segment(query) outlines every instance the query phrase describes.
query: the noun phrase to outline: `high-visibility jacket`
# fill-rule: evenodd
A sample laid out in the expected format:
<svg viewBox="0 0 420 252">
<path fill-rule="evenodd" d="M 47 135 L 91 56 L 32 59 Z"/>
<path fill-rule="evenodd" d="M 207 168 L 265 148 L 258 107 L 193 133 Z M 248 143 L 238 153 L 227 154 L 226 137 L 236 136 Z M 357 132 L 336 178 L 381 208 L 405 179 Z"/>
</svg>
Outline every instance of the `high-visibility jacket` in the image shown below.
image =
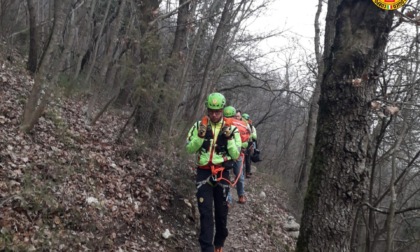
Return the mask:
<svg viewBox="0 0 420 252">
<path fill-rule="evenodd" d="M 250 118 L 248 121 L 247 119 L 247 122 L 251 129 L 251 134 L 250 141 L 256 141 L 257 139 L 257 132 L 255 127 L 253 126 L 252 121 Z"/>
<path fill-rule="evenodd" d="M 256 129 L 253 125 L 249 125 L 251 126 L 251 137 L 250 135 L 251 141 L 256 141 L 257 139 L 257 133 Z"/>
<path fill-rule="evenodd" d="M 240 141 L 240 135 L 237 128 L 227 121 L 222 118 L 218 123 L 214 123 L 208 120 L 208 125 L 206 135 L 203 139 L 198 136 L 198 129 L 201 123 L 201 120 L 195 123 L 191 128 L 188 133 L 186 149 L 189 154 L 197 153 L 197 165 L 201 168 L 206 169 L 210 169 L 210 165 L 220 165 L 224 162 L 230 160 L 238 160 L 240 153 L 240 148 L 238 145 L 238 141 Z M 221 129 L 225 126 L 229 127 L 234 136 L 230 139 L 226 139 L 226 137 L 221 134 Z"/>
</svg>

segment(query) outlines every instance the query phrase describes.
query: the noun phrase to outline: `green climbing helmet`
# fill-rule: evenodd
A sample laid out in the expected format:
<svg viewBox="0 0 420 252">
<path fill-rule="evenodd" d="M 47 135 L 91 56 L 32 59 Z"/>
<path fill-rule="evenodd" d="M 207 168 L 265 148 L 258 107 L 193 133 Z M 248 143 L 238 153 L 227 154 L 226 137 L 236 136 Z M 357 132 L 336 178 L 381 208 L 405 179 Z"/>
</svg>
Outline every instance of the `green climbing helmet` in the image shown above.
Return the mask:
<svg viewBox="0 0 420 252">
<path fill-rule="evenodd" d="M 232 117 L 236 115 L 236 109 L 232 106 L 228 106 L 224 108 L 223 112 L 224 116 L 229 118 Z"/>
<path fill-rule="evenodd" d="M 208 109 L 217 110 L 223 109 L 225 107 L 226 101 L 225 97 L 220 93 L 211 93 L 208 97 L 206 102 L 205 103 L 205 104 Z"/>
<path fill-rule="evenodd" d="M 241 115 L 243 116 L 242 117 L 247 120 L 249 120 L 250 116 L 246 113 L 245 113 Z"/>
</svg>

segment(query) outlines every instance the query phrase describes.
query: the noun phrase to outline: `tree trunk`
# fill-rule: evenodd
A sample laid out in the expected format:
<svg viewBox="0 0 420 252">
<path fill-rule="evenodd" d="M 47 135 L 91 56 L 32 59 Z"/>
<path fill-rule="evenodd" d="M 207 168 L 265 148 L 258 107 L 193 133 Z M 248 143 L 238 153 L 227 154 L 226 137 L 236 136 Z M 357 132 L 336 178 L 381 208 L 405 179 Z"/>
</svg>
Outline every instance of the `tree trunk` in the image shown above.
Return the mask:
<svg viewBox="0 0 420 252">
<path fill-rule="evenodd" d="M 195 108 L 194 113 L 189 119 L 190 121 L 194 118 L 198 117 L 201 112 L 199 108 L 203 107 L 201 103 L 204 99 L 210 89 L 211 82 L 210 81 L 210 71 L 213 64 L 213 60 L 216 55 L 217 50 L 221 50 L 223 46 L 219 43 L 225 35 L 227 37 L 231 27 L 229 24 L 230 22 L 232 9 L 234 1 L 232 0 L 226 0 L 219 24 L 215 33 L 208 56 L 201 83 L 200 88 L 197 95 L 198 95 L 193 106 Z"/>
<path fill-rule="evenodd" d="M 387 12 L 377 8 L 371 1 L 357 0 L 329 0 L 328 5 L 327 26 L 334 26 L 336 35 L 328 57 L 325 62 L 325 67 L 321 89 L 317 130 L 313 159 L 301 223 L 300 235 L 298 239 L 296 251 L 340 251 L 345 252 L 350 250 L 350 233 L 354 220 L 357 208 L 363 199 L 368 175 L 365 165 L 366 160 L 369 129 L 369 104 L 376 87 L 376 80 L 368 77 L 379 67 L 380 57 L 384 50 L 392 23 L 393 12 Z M 336 14 L 331 17 L 331 11 Z"/>
<path fill-rule="evenodd" d="M 158 105 L 153 112 L 151 122 L 149 127 L 153 129 L 157 134 L 158 138 L 162 136 L 163 127 L 160 127 L 165 124 L 159 119 L 159 114 L 164 114 L 166 118 L 172 118 L 176 107 L 172 105 L 177 101 L 172 97 L 165 100 L 164 89 L 176 90 L 180 90 L 179 80 L 181 72 L 180 69 L 185 65 L 187 57 L 188 57 L 186 45 L 188 33 L 187 29 L 190 16 L 190 0 L 179 0 L 179 5 L 176 30 L 168 65 L 165 73 L 163 81 L 159 89 Z M 167 132 L 170 132 L 172 124 L 169 123 Z"/>
<path fill-rule="evenodd" d="M 157 104 L 157 100 L 160 93 L 158 83 L 163 75 L 159 67 L 161 65 L 161 61 L 159 57 L 159 51 L 161 47 L 160 41 L 158 35 L 158 22 L 152 22 L 156 19 L 154 12 L 159 9 L 159 5 L 161 1 L 148 0 L 143 2 L 140 8 L 141 18 L 140 22 L 141 40 L 142 47 L 140 50 L 140 68 L 139 81 L 140 83 L 136 91 L 139 95 L 137 98 L 134 120 L 134 124 L 138 131 L 144 133 L 154 136 L 151 138 L 157 140 L 161 132 L 160 125 L 152 123 L 152 120 L 162 121 L 162 118 L 166 117 L 162 114 L 153 114 L 153 112 L 156 108 Z M 158 145 L 158 140 L 152 143 Z M 152 119 L 152 113 L 154 117 Z"/>
<path fill-rule="evenodd" d="M 38 51 L 38 47 L 37 28 L 35 8 L 33 0 L 27 0 L 28 9 L 29 17 L 30 36 L 29 53 L 28 57 L 27 68 L 31 73 L 35 73 L 36 69 L 37 69 Z"/>
<path fill-rule="evenodd" d="M 91 75 L 94 67 L 96 63 L 99 46 L 101 39 L 102 41 L 102 36 L 104 29 L 106 23 L 108 18 L 108 15 L 112 1 L 109 1 L 106 8 L 103 20 L 102 20 L 99 32 L 97 38 L 95 42 L 95 45 L 93 53 L 91 56 L 91 60 L 89 68 L 85 78 L 85 83 L 89 83 L 90 95 L 90 97 L 86 114 L 89 121 L 91 121 L 93 117 L 92 112 L 93 114 L 94 107 L 99 95 L 99 89 L 98 85 L 100 85 L 94 81 L 91 81 Z"/>
<path fill-rule="evenodd" d="M 192 114 L 195 109 L 191 106 L 186 105 L 192 100 L 194 96 L 192 93 L 193 87 L 187 84 L 188 74 L 193 71 L 190 71 L 197 54 L 199 44 L 202 43 L 202 35 L 205 33 L 207 24 L 204 20 L 202 20 L 197 30 L 190 46 L 189 47 L 189 51 L 186 63 L 183 67 L 181 76 L 180 81 L 182 93 L 183 96 L 181 100 L 178 105 L 177 110 L 175 114 L 172 119 L 172 121 L 180 116 L 185 117 Z M 213 13 L 219 0 L 216 0 L 208 9 L 208 15 L 213 15 Z M 197 3 L 195 0 L 192 7 L 192 13 L 195 13 L 195 9 L 197 8 Z M 203 4 L 204 6 L 208 6 L 208 0 L 205 0 Z"/>
<path fill-rule="evenodd" d="M 170 84 L 176 87 L 179 79 L 175 75 L 180 71 L 178 71 L 185 63 L 187 57 L 185 49 L 186 49 L 186 42 L 188 33 L 187 30 L 190 14 L 189 10 L 190 6 L 189 0 L 179 0 L 179 5 L 180 7 L 178 11 L 177 24 L 174 40 L 170 56 L 170 61 L 168 67 L 164 76 L 164 81 L 166 84 Z"/>
<path fill-rule="evenodd" d="M 109 40 L 105 47 L 107 48 L 102 63 L 102 67 L 100 73 L 100 78 L 102 83 L 106 83 L 106 79 L 108 71 L 112 66 L 114 59 L 113 57 L 117 49 L 119 37 L 119 33 L 121 29 L 122 24 L 122 20 L 124 13 L 126 4 L 126 0 L 121 0 L 118 9 L 117 17 L 116 17 L 112 28 L 109 29 Z"/>
<path fill-rule="evenodd" d="M 91 50 L 89 45 L 79 45 L 77 49 L 76 53 L 78 56 L 76 61 L 74 73 L 73 77 L 73 81 L 78 79 L 81 72 L 84 64 L 87 60 L 86 59 L 90 57 L 91 51 L 89 50 Z M 86 23 L 92 23 L 89 25 L 80 25 L 78 28 L 78 32 L 80 37 L 84 38 L 85 37 L 90 37 L 86 34 L 93 33 L 93 29 L 92 25 L 93 21 L 93 17 L 94 13 L 95 13 L 97 0 L 93 0 L 90 2 L 90 6 L 87 4 L 84 5 L 87 10 L 89 7 L 89 11 L 86 11 L 88 15 L 89 21 Z M 84 43 L 80 41 L 79 41 L 78 43 Z M 92 37 L 94 36 L 89 36 Z"/>
<path fill-rule="evenodd" d="M 41 60 L 39 67 L 35 75 L 34 85 L 25 105 L 21 126 L 21 130 L 24 132 L 29 132 L 41 116 L 48 102 L 53 91 L 53 83 L 56 81 L 65 56 L 65 52 L 58 57 L 60 45 L 60 34 L 63 32 L 65 24 L 65 16 L 67 13 L 67 8 L 69 4 L 62 1 L 54 1 L 54 19 L 53 26 L 50 33 L 50 37 L 44 55 Z"/>
<path fill-rule="evenodd" d="M 123 15 L 125 8 L 126 4 L 126 0 L 121 0 L 119 7 L 117 16 L 114 23 L 114 27 L 110 28 L 109 42 L 106 44 L 107 49 L 104 58 L 102 62 L 102 67 L 100 73 L 100 82 L 96 84 L 97 88 L 96 95 L 96 99 L 90 99 L 89 104 L 93 107 L 100 92 L 98 90 L 104 90 L 108 93 L 113 93 L 112 97 L 95 116 L 93 116 L 89 119 L 91 119 L 90 124 L 94 125 L 100 117 L 107 109 L 116 99 L 120 92 L 122 85 L 116 85 L 116 89 L 112 89 L 114 88 L 113 82 L 116 70 L 114 64 L 115 60 L 114 55 L 118 55 L 117 50 L 118 52 L 118 36 L 121 28 Z M 104 91 L 101 93 L 105 93 Z"/>
<path fill-rule="evenodd" d="M 298 175 L 298 179 L 297 192 L 302 195 L 306 187 L 308 175 L 308 171 L 310 170 L 313 153 L 314 146 L 315 144 L 316 126 L 319 107 L 318 104 L 320 93 L 320 87 L 322 79 L 323 66 L 323 62 L 322 55 L 320 52 L 320 31 L 319 18 L 322 11 L 322 0 L 319 0 L 314 24 L 315 30 L 314 47 L 315 45 L 315 54 L 318 66 L 318 69 L 314 92 L 311 99 L 310 103 L 308 119 L 308 124 L 305 130 L 305 140 L 302 162 L 300 167 L 300 171 Z M 328 38 L 328 35 L 324 36 Z M 328 34 L 331 36 L 332 34 Z"/>
<path fill-rule="evenodd" d="M 394 251 L 393 248 L 393 240 L 394 228 L 395 216 L 397 197 L 394 184 L 396 176 L 396 165 L 397 167 L 396 160 L 396 153 L 394 153 L 392 159 L 391 172 L 390 191 L 391 197 L 386 224 L 386 252 L 390 252 Z"/>
<path fill-rule="evenodd" d="M 404 171 L 396 178 L 395 164 L 391 163 L 391 174 L 390 183 L 383 193 L 382 186 L 386 184 L 376 182 L 379 178 L 382 171 L 383 167 L 387 166 L 385 162 L 390 159 L 395 163 L 395 153 L 401 151 L 401 145 L 409 135 L 409 121 L 412 120 L 410 111 L 414 108 L 409 104 L 415 104 L 417 98 L 415 85 L 411 85 L 406 92 L 405 102 L 399 105 L 401 112 L 398 117 L 401 117 L 402 122 L 395 123 L 393 116 L 388 119 L 383 119 L 373 131 L 374 146 L 375 150 L 373 154 L 368 198 L 368 202 L 371 206 L 376 207 L 380 204 L 382 205 L 385 201 L 389 201 L 389 212 L 387 217 L 385 230 L 388 237 L 392 237 L 392 241 L 387 239 L 386 249 L 392 251 L 395 228 L 394 230 L 395 215 L 390 212 L 395 211 L 396 205 L 396 198 L 395 185 L 403 178 L 406 171 Z M 370 231 L 365 234 L 365 252 L 374 251 L 379 242 L 380 235 L 383 231 L 378 229 L 376 212 L 370 207 L 367 212 L 367 225 L 366 229 Z M 413 64 L 409 61 L 405 61 L 401 64 L 400 68 L 404 70 L 414 68 L 407 77 L 403 77 L 404 73 L 400 73 L 392 84 L 396 90 L 402 87 L 405 83 L 402 79 L 407 78 L 409 83 L 416 83 L 416 79 L 418 79 L 419 63 Z M 393 144 L 386 150 L 381 147 L 389 145 L 383 143 L 386 142 L 386 133 L 392 124 L 398 128 L 398 133 Z M 406 55 L 413 55 L 416 60 L 419 54 L 419 47 L 415 36 Z M 390 193 L 389 199 L 384 197 Z M 387 90 L 386 85 L 381 88 Z"/>
</svg>

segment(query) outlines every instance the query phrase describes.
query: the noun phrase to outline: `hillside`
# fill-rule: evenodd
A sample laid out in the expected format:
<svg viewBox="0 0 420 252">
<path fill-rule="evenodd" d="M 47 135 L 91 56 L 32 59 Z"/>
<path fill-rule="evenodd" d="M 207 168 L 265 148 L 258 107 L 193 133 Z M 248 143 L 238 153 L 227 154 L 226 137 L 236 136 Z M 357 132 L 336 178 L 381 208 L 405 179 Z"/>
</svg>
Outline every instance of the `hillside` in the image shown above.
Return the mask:
<svg viewBox="0 0 420 252">
<path fill-rule="evenodd" d="M 150 150 L 136 138 L 135 132 L 128 129 L 119 144 L 115 141 L 130 113 L 120 110 L 110 110 L 95 125 L 90 126 L 85 123 L 84 111 L 88 101 L 56 95 L 30 135 L 19 132 L 20 119 L 26 99 L 34 82 L 23 67 L 24 63 L 17 54 L 10 52 L 6 55 L 0 53 L 0 225 L 0 251 L 198 251 L 197 235 L 199 222 L 194 195 L 193 164 L 185 159 L 182 146 L 178 151 L 169 149 L 157 151 Z M 287 211 L 287 196 L 270 176 L 261 172 L 255 172 L 255 176 L 247 181 L 246 187 L 249 201 L 244 205 L 234 204 L 229 215 L 229 235 L 224 251 L 289 251 L 293 249 L 295 241 L 292 233 L 285 232 L 285 223 L 289 215 Z"/>
</svg>

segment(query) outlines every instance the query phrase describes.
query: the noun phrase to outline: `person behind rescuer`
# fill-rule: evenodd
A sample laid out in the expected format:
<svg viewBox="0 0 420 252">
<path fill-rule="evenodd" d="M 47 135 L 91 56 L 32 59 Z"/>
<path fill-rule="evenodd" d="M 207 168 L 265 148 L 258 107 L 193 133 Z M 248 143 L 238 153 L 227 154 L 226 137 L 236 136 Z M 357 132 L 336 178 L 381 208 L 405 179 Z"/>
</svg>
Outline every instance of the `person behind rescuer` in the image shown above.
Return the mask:
<svg viewBox="0 0 420 252">
<path fill-rule="evenodd" d="M 246 203 L 245 188 L 244 164 L 244 152 L 248 146 L 248 142 L 250 137 L 250 133 L 251 131 L 247 123 L 241 120 L 235 119 L 236 113 L 236 109 L 232 106 L 226 106 L 223 111 L 225 118 L 231 118 L 233 125 L 239 130 L 240 136 L 239 143 L 237 140 L 237 145 L 241 146 L 241 153 L 239 158 L 236 163 L 235 168 L 234 166 L 233 172 L 236 177 L 236 188 L 238 196 L 238 201 L 241 205 Z M 233 201 L 231 192 L 229 192 L 228 201 L 231 206 Z"/>
<path fill-rule="evenodd" d="M 251 120 L 249 114 L 243 112 L 242 117 L 248 124 L 251 130 L 251 135 L 249 141 L 249 145 L 246 153 L 245 154 L 245 176 L 246 178 L 250 178 L 252 177 L 251 166 L 252 156 L 254 156 L 254 151 L 260 151 L 256 148 L 258 148 L 257 141 L 257 133 L 256 129 L 253 125 Z"/>
<path fill-rule="evenodd" d="M 225 97 L 220 93 L 211 93 L 207 98 L 205 103 L 207 110 L 207 115 L 193 125 L 188 133 L 186 149 L 189 154 L 197 154 L 196 182 L 197 190 L 196 194 L 198 207 L 200 215 L 200 230 L 199 241 L 202 252 L 221 252 L 228 234 L 227 223 L 228 208 L 227 201 L 227 196 L 229 192 L 229 170 L 233 168 L 240 154 L 240 149 L 234 139 L 240 137 L 237 129 L 228 120 L 223 118 L 223 109 L 226 103 Z M 214 208 L 214 217 L 213 214 L 213 206 Z"/>
</svg>

